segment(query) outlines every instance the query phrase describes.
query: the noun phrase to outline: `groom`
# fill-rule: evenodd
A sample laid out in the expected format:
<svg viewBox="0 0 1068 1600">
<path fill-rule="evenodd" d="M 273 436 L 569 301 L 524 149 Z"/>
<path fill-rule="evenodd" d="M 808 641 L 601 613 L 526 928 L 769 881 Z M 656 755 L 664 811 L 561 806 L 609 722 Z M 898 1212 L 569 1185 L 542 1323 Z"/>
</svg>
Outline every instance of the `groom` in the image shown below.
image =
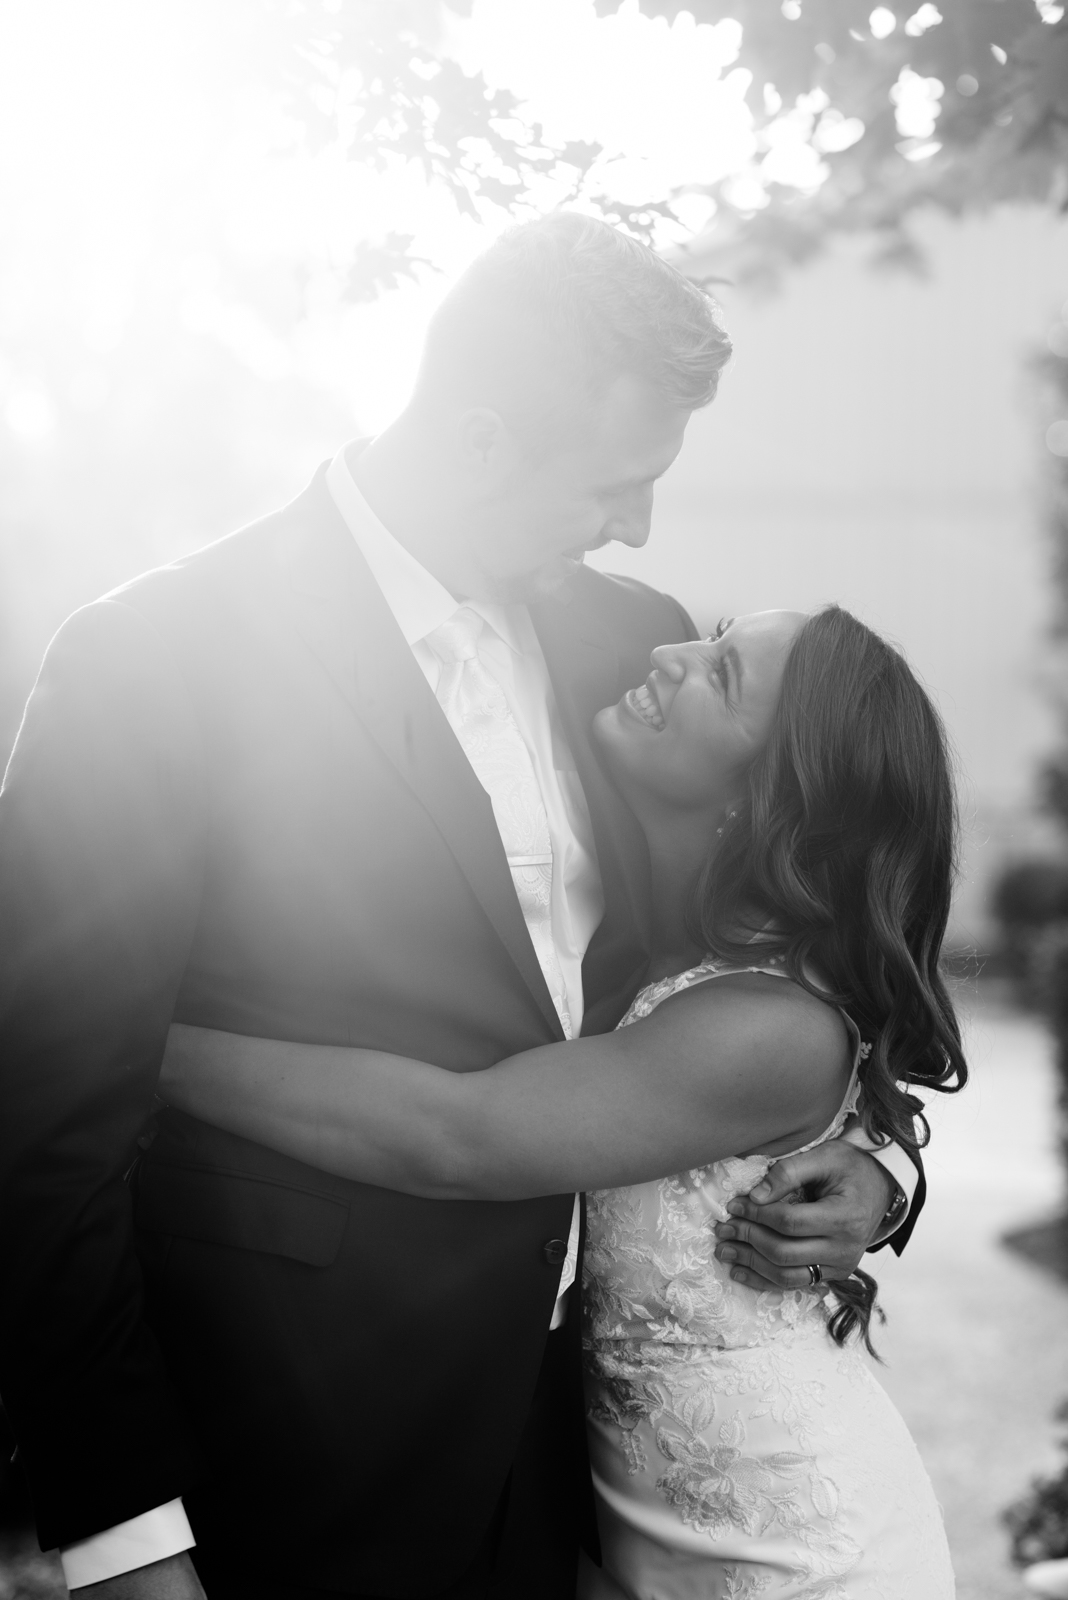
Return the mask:
<svg viewBox="0 0 1068 1600">
<path fill-rule="evenodd" d="M 509 232 L 467 272 L 436 314 L 411 404 L 376 441 L 347 446 L 288 508 L 73 615 L 50 645 L 0 795 L 0 1382 L 31 1488 L 43 1547 L 61 1546 L 69 1585 L 85 1597 L 426 1597 L 431 1600 L 571 1600 L 579 1539 L 596 1550 L 583 1431 L 575 1279 L 582 1220 L 571 1194 L 511 1204 L 432 1203 L 337 1179 L 169 1110 L 151 1126 L 158 1066 L 171 1020 L 279 1038 L 363 1045 L 470 1071 L 530 1046 L 615 1026 L 644 975 L 649 917 L 648 859 L 637 823 L 607 780 L 589 739 L 592 715 L 645 677 L 653 645 L 694 636 L 687 614 L 669 597 L 581 566 L 586 549 L 647 540 L 654 483 L 676 458 L 691 411 L 711 401 L 730 347 L 706 298 L 643 246 L 599 223 L 563 214 Z M 809 1261 L 844 1276 L 886 1227 L 896 1183 L 872 1157 L 842 1141 L 805 1159 L 828 1197 L 790 1210 L 792 1239 L 742 1220 L 732 1247 L 751 1282 L 807 1283 Z"/>
</svg>

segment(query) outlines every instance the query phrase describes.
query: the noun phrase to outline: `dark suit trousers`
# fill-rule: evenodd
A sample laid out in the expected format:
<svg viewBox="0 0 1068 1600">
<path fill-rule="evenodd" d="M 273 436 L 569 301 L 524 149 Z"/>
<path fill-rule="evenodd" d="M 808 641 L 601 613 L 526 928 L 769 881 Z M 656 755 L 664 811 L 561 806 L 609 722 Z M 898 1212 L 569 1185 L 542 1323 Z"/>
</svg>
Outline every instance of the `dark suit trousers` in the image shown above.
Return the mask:
<svg viewBox="0 0 1068 1600">
<path fill-rule="evenodd" d="M 576 1581 L 580 1510 L 585 1497 L 569 1469 L 574 1456 L 572 1435 L 576 1423 L 573 1364 L 567 1360 L 567 1328 L 550 1333 L 530 1412 L 506 1486 L 474 1563 L 462 1577 L 446 1589 L 420 1590 L 411 1600 L 573 1600 Z M 327 1600 L 327 1592 L 280 1581 L 270 1571 L 270 1551 L 244 1553 L 200 1544 L 192 1554 L 209 1600 Z M 379 1596 L 352 1593 L 351 1600 L 380 1600 Z M 419 1491 L 432 1494 L 432 1483 Z M 418 1538 L 418 1525 L 413 1525 L 412 1538 Z"/>
</svg>

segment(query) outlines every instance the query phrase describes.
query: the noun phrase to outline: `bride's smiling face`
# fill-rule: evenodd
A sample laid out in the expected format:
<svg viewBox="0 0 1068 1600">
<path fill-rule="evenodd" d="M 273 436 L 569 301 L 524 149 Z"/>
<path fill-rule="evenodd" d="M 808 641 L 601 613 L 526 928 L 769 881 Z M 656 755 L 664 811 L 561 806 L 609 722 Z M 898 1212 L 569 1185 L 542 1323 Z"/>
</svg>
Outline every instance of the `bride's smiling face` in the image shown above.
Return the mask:
<svg viewBox="0 0 1068 1600">
<path fill-rule="evenodd" d="M 658 647 L 652 654 L 652 670 L 644 685 L 628 693 L 618 704 L 599 713 L 594 723 L 596 735 L 623 790 L 643 809 L 642 800 L 656 802 L 673 810 L 712 810 L 729 805 L 738 793 L 746 770 L 767 740 L 781 688 L 784 667 L 789 651 L 808 615 L 799 612 L 771 611 L 722 620 L 715 634 L 706 640 Z"/>
</svg>

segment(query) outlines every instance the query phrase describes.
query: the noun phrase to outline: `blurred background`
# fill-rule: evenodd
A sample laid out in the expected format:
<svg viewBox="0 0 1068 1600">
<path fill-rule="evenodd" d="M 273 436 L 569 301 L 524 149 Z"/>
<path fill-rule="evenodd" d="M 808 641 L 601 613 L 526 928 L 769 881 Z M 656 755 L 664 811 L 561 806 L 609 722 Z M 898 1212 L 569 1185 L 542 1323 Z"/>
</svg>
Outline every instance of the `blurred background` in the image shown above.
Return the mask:
<svg viewBox="0 0 1068 1600">
<path fill-rule="evenodd" d="M 646 550 L 606 549 L 593 559 L 674 592 L 703 624 L 743 610 L 840 600 L 901 644 L 934 692 L 958 753 L 963 817 L 962 873 L 949 940 L 976 1078 L 962 1100 L 935 1109 L 929 1210 L 903 1261 L 878 1257 L 888 1315 L 885 1380 L 917 1436 L 944 1505 L 964 1600 L 1023 1595 L 1022 1563 L 1068 1554 L 1068 1490 L 1054 1412 L 1068 1393 L 1068 1305 L 1063 1114 L 1068 1058 L 1068 720 L 1063 659 L 1068 598 L 1068 20 L 1050 0 L 952 0 L 875 6 L 844 0 L 290 0 L 93 0 L 0 0 L 0 760 L 6 758 L 46 643 L 68 612 L 147 568 L 185 554 L 290 499 L 344 439 L 382 427 L 406 400 L 427 319 L 450 281 L 507 223 L 566 205 L 595 213 L 647 240 L 719 297 L 737 352 L 714 407 L 694 417 L 682 456 L 661 486 Z M 63 1593 L 54 1560 L 35 1554 L 16 1472 L 3 1487 L 0 1600 Z"/>
</svg>

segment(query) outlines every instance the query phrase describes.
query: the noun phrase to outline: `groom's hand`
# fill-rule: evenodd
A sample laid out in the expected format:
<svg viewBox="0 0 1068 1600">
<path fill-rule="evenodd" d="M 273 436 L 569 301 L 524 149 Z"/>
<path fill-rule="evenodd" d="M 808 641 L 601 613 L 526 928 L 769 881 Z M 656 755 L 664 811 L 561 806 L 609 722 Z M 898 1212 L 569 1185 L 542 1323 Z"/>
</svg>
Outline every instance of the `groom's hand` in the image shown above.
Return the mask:
<svg viewBox="0 0 1068 1600">
<path fill-rule="evenodd" d="M 826 1280 L 849 1277 L 879 1233 L 894 1192 L 894 1180 L 874 1157 L 845 1141 L 837 1139 L 808 1152 L 779 1161 L 749 1195 L 729 1202 L 732 1221 L 716 1225 L 716 1257 L 731 1265 L 731 1278 L 757 1289 L 806 1288 L 812 1283 L 808 1265 L 819 1265 Z"/>
<path fill-rule="evenodd" d="M 200 1583 L 188 1553 L 182 1553 L 94 1584 L 80 1587 L 72 1592 L 73 1600 L 206 1600 L 205 1592 Z"/>
</svg>

